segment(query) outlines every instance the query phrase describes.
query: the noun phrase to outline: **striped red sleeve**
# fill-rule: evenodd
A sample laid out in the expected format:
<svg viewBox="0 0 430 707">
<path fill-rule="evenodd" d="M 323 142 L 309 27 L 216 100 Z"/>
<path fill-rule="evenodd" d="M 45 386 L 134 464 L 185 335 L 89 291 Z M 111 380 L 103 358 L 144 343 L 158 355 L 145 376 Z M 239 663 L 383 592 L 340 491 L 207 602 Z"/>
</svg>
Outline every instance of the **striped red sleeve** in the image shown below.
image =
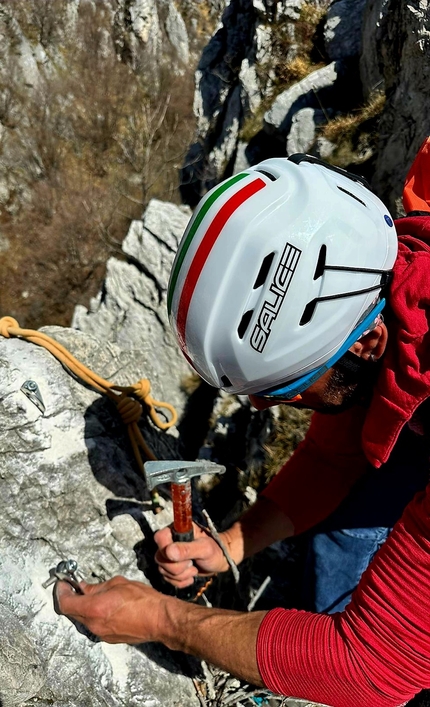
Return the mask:
<svg viewBox="0 0 430 707">
<path fill-rule="evenodd" d="M 430 687 L 430 501 L 428 489 L 417 494 L 364 574 L 350 604 L 344 612 L 330 616 L 292 610 L 275 609 L 268 613 L 261 624 L 257 640 L 257 662 L 265 685 L 274 692 L 338 707 L 397 707 L 407 702 L 421 689 Z"/>
<path fill-rule="evenodd" d="M 361 432 L 367 409 L 357 406 L 345 412 L 334 416 L 314 413 L 308 433 L 293 455 L 261 494 L 277 505 L 293 522 L 296 534 L 308 529 L 324 519 L 333 511 L 347 495 L 353 485 L 365 472 L 368 464 L 361 447 Z"/>
</svg>

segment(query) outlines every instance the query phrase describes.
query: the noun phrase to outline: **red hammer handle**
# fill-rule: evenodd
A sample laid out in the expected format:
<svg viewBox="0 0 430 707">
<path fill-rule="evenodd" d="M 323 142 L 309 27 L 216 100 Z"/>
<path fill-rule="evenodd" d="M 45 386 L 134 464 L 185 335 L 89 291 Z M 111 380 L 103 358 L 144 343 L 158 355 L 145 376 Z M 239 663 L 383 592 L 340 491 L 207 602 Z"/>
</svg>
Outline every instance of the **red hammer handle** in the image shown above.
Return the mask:
<svg viewBox="0 0 430 707">
<path fill-rule="evenodd" d="M 183 483 L 176 483 L 172 482 L 171 487 L 171 492 L 173 508 L 173 530 L 172 534 L 174 542 L 189 542 L 193 540 L 192 509 L 191 481 L 189 480 Z"/>
</svg>

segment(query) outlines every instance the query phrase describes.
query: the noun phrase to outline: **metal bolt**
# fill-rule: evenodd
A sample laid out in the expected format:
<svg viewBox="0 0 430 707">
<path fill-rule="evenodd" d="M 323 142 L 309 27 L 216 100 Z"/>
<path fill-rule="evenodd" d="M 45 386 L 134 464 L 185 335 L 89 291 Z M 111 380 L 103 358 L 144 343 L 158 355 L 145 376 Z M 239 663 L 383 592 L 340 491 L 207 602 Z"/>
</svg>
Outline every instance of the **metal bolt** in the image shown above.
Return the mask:
<svg viewBox="0 0 430 707">
<path fill-rule="evenodd" d="M 73 560 L 74 559 L 70 559 L 66 561 L 66 571 L 69 572 L 76 572 L 78 565 L 77 561 Z"/>
<path fill-rule="evenodd" d="M 27 380 L 21 387 L 21 392 L 25 394 L 28 399 L 44 414 L 45 410 L 45 406 L 38 386 L 36 382 L 32 380 Z"/>
<path fill-rule="evenodd" d="M 64 560 L 57 564 L 56 571 L 68 574 L 74 574 L 76 571 L 78 567 L 78 562 L 72 559 L 68 559 L 70 560 Z"/>
</svg>

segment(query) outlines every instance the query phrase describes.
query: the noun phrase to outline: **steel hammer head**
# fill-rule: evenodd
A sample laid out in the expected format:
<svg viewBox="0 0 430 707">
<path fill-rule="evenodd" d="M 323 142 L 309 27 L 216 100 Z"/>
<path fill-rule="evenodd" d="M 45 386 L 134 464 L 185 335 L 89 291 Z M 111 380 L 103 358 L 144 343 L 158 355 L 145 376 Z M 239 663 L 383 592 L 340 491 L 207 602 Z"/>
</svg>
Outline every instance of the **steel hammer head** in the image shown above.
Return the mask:
<svg viewBox="0 0 430 707">
<path fill-rule="evenodd" d="M 161 461 L 149 461 L 144 464 L 145 474 L 149 490 L 162 483 L 171 483 L 182 484 L 193 477 L 202 475 L 208 473 L 225 473 L 226 467 L 204 460 L 193 461 L 195 462 L 185 461 L 159 460 Z"/>
</svg>

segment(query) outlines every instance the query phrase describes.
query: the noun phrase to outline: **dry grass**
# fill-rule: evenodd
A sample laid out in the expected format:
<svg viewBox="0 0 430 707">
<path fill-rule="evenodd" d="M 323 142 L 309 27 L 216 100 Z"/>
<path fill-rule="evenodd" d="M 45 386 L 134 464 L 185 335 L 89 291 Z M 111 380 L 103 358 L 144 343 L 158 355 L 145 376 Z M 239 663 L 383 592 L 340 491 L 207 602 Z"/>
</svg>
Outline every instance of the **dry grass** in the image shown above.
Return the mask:
<svg viewBox="0 0 430 707">
<path fill-rule="evenodd" d="M 172 80 L 173 58 L 166 57 L 165 64 L 157 69 L 141 63 L 136 71 L 117 57 L 111 32 L 110 19 L 99 4 L 81 4 L 75 37 L 81 38 L 79 44 L 69 42 L 67 37 L 55 42 L 61 27 L 61 16 L 51 16 L 58 11 L 58 2 L 31 0 L 27 7 L 17 1 L 16 12 L 31 40 L 54 44 L 64 60 L 57 65 L 57 72 L 37 90 L 24 92 L 18 83 L 9 85 L 7 111 L 14 122 L 6 136 L 7 146 L 0 144 L 0 158 L 6 165 L 13 147 L 18 157 L 7 165 L 9 174 L 28 196 L 24 201 L 13 189 L 0 214 L 1 236 L 9 241 L 9 250 L 0 253 L 0 315 L 13 315 L 22 325 L 35 327 L 50 323 L 69 325 L 75 304 L 85 304 L 100 288 L 107 259 L 119 251 L 131 220 L 140 217 L 150 197 L 178 201 L 178 170 L 194 129 L 192 69 Z"/>
<path fill-rule="evenodd" d="M 372 158 L 377 149 L 378 132 L 379 120 L 385 104 L 385 94 L 378 93 L 373 95 L 367 103 L 348 114 L 337 117 L 329 122 L 321 130 L 321 134 L 336 146 L 333 154 L 329 157 L 328 161 L 341 167 L 348 168 L 353 164 L 362 165 Z"/>
<path fill-rule="evenodd" d="M 275 19 L 270 25 L 272 37 L 270 59 L 257 67 L 257 72 L 262 85 L 268 84 L 270 88 L 267 95 L 255 113 L 246 117 L 240 132 L 240 139 L 248 143 L 261 129 L 264 113 L 268 110 L 277 94 L 278 94 L 324 65 L 323 61 L 316 63 L 313 56 L 315 47 L 314 40 L 317 28 L 327 11 L 328 1 L 318 6 L 311 2 L 307 2 L 302 5 L 299 18 L 295 22 L 295 43 L 297 47 L 297 54 L 289 61 L 285 61 L 292 47 L 292 40 L 285 20 Z"/>
<path fill-rule="evenodd" d="M 181 381 L 181 390 L 189 397 L 198 389 L 201 384 L 202 380 L 197 373 L 192 373 L 183 377 Z"/>
<path fill-rule="evenodd" d="M 266 454 L 266 462 L 264 466 L 265 477 L 263 485 L 266 485 L 282 466 L 290 457 L 297 446 L 301 442 L 305 435 L 309 425 L 311 415 L 311 411 L 295 409 L 286 405 L 282 405 L 278 407 L 278 416 L 274 424 L 274 431 L 265 448 Z"/>
<path fill-rule="evenodd" d="M 364 106 L 358 109 L 353 113 L 336 117 L 322 128 L 322 135 L 332 142 L 337 144 L 343 141 L 351 139 L 362 125 L 367 121 L 373 119 L 381 114 L 385 104 L 385 94 L 381 93 L 375 93 Z"/>
<path fill-rule="evenodd" d="M 277 90 L 283 90 L 293 83 L 305 78 L 308 74 L 322 66 L 323 57 L 321 55 L 321 62 L 315 60 L 314 55 L 316 30 L 326 14 L 329 3 L 325 2 L 317 5 L 311 2 L 305 2 L 301 8 L 299 17 L 295 24 L 295 42 L 297 46 L 297 55 L 290 61 L 286 63 L 285 59 L 291 47 L 291 40 L 285 29 L 285 23 L 274 24 L 274 37 L 273 50 L 275 61 L 274 69 L 277 80 Z"/>
<path fill-rule="evenodd" d="M 289 62 L 282 66 L 278 72 L 278 77 L 281 85 L 283 85 L 283 90 L 288 86 L 289 86 L 300 81 L 314 71 L 324 66 L 322 63 L 317 65 L 317 64 L 311 62 L 310 57 L 301 55 L 296 57 Z"/>
<path fill-rule="evenodd" d="M 178 5 L 182 15 L 189 28 L 192 24 L 194 27 L 193 34 L 196 38 L 196 42 L 199 46 L 195 48 L 201 51 L 210 38 L 213 34 L 219 21 L 219 18 L 216 6 L 211 0 L 201 0 L 197 3 L 191 3 L 186 0 L 179 0 Z"/>
</svg>

